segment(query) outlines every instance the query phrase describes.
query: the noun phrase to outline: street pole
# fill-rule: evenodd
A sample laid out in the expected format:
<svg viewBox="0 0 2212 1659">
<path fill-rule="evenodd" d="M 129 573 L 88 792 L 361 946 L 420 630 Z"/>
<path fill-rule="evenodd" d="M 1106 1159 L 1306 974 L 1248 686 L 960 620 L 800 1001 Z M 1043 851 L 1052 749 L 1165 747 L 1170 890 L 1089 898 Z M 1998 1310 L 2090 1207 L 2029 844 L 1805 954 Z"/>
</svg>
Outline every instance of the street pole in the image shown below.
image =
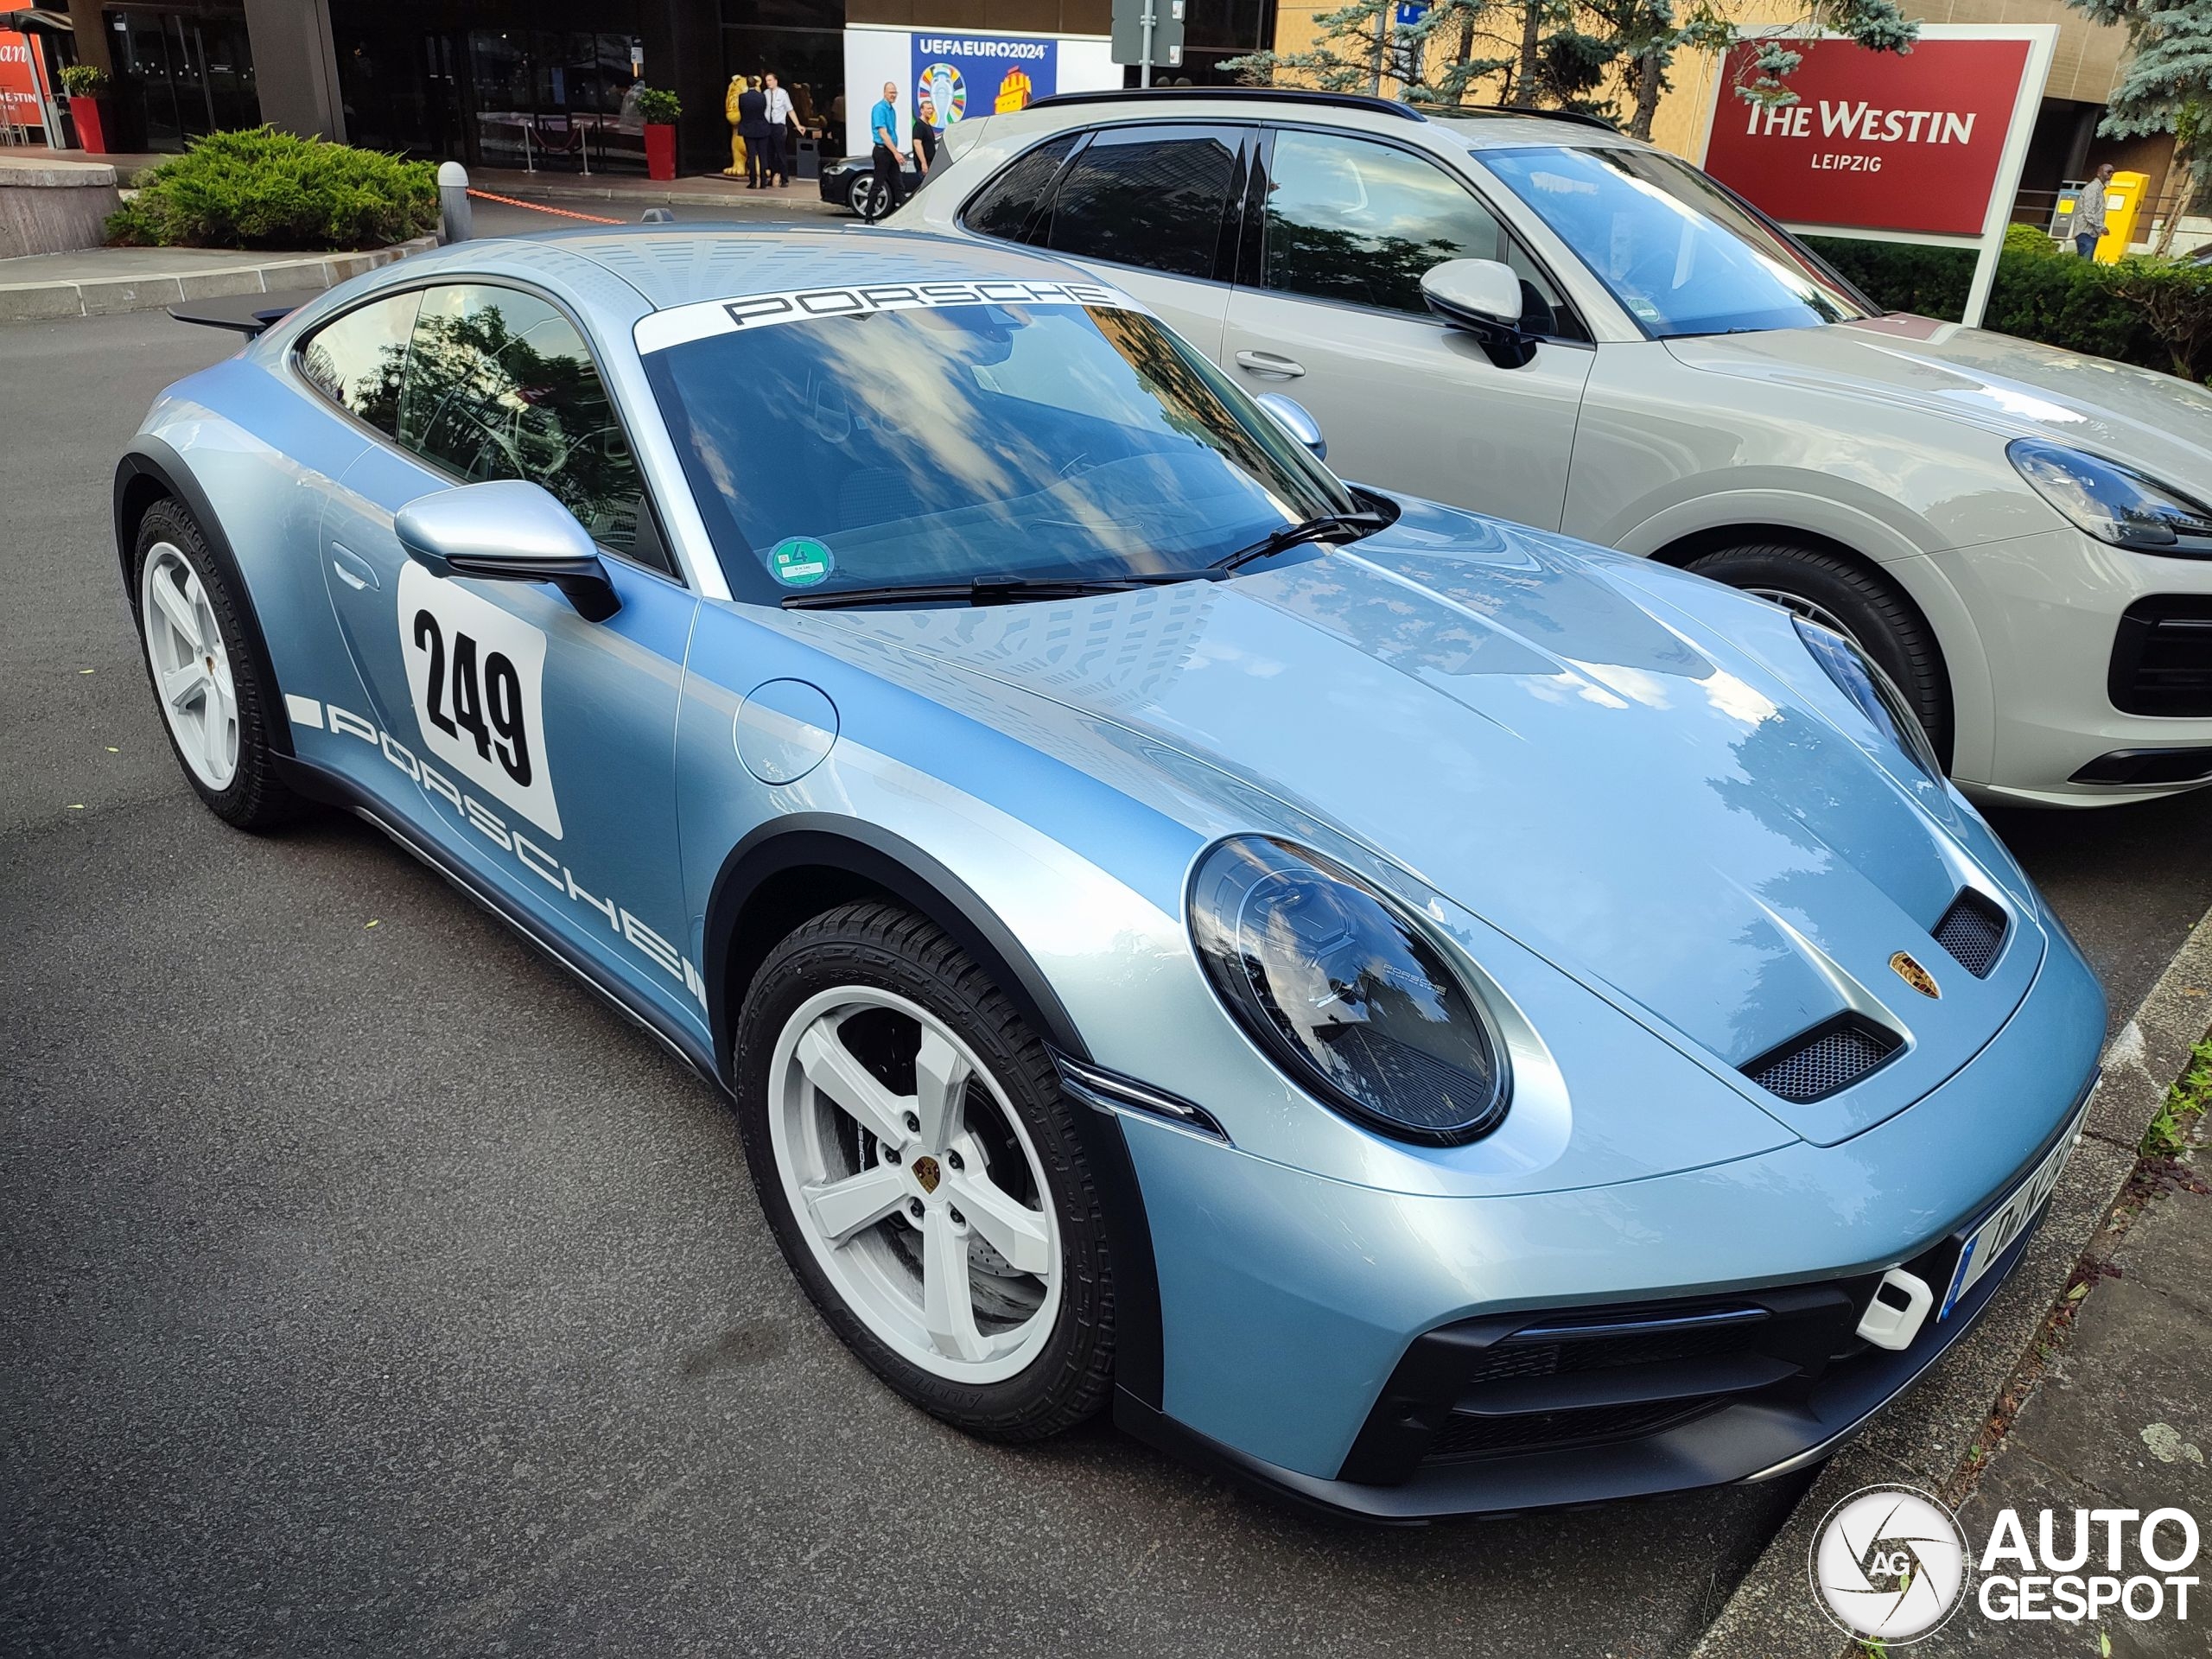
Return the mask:
<svg viewBox="0 0 2212 1659">
<path fill-rule="evenodd" d="M 1384 3 L 1378 11 L 1372 60 L 1370 94 L 1379 99 L 1382 95 L 1387 44 L 1393 16 L 1393 9 L 1391 3 Z"/>
<path fill-rule="evenodd" d="M 1145 7 L 1141 22 L 1142 35 L 1140 87 L 1149 88 L 1151 82 L 1154 34 L 1156 18 L 1155 0 L 1144 0 Z"/>
</svg>

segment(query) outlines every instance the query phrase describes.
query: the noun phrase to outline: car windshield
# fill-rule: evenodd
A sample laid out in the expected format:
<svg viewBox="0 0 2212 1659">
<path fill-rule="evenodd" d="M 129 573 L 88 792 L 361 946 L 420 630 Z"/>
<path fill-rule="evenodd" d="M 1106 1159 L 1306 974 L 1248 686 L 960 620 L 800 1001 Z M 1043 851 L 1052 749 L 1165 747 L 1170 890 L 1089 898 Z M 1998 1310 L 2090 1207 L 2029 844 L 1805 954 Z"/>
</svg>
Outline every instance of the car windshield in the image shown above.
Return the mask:
<svg viewBox="0 0 2212 1659">
<path fill-rule="evenodd" d="M 1872 315 L 1858 295 L 1697 169 L 1672 156 L 1636 149 L 1554 147 L 1481 151 L 1478 159 L 1553 229 L 1654 338 L 1800 327 L 1859 319 Z"/>
<path fill-rule="evenodd" d="M 645 361 L 736 597 L 773 603 L 796 594 L 976 581 L 1113 582 L 1196 573 L 1298 521 L 1357 510 L 1344 487 L 1211 365 L 1143 313 L 1111 305 L 1042 302 L 891 309 L 739 327 L 647 352 Z"/>
</svg>

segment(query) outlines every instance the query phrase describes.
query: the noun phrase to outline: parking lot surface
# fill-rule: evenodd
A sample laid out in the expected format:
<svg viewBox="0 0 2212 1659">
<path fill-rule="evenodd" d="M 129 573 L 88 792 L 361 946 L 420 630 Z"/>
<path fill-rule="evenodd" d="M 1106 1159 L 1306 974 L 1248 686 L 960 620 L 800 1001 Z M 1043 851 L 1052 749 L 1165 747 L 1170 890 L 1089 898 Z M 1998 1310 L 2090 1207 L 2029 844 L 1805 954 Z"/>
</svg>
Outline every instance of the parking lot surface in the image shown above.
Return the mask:
<svg viewBox="0 0 2212 1659">
<path fill-rule="evenodd" d="M 1044 1447 L 1009 1450 L 971 1442 L 903 1406 L 851 1361 L 802 1300 L 756 1211 L 727 1105 L 588 992 L 370 830 L 337 818 L 262 841 L 231 832 L 200 808 L 174 765 L 137 660 L 107 524 L 111 462 L 156 391 L 231 346 L 156 315 L 0 329 L 0 378 L 22 411 L 1 457 L 0 652 L 13 680 L 0 721 L 0 1652 L 762 1652 L 1662 1655 L 1685 1648 L 1797 1492 L 1795 1482 L 1533 1519 L 1393 1534 L 1320 1525 L 1243 1497 L 1101 1427 Z M 2005 820 L 2126 1008 L 2212 899 L 2212 796 L 2123 814 Z"/>
</svg>

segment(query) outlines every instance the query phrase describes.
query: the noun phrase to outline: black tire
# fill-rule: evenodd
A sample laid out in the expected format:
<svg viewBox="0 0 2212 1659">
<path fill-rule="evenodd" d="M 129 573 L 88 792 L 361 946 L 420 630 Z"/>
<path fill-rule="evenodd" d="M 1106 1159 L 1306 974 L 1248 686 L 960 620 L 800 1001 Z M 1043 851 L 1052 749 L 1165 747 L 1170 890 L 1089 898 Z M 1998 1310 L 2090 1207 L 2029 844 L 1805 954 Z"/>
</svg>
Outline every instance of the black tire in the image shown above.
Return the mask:
<svg viewBox="0 0 2212 1659">
<path fill-rule="evenodd" d="M 1815 607 L 1834 619 L 1890 677 L 1916 711 L 1939 756 L 1948 766 L 1951 753 L 1950 705 L 1947 671 L 1931 630 L 1911 601 L 1875 570 L 1836 553 L 1781 543 L 1729 546 L 1690 561 L 1688 569 L 1732 586 Z"/>
<path fill-rule="evenodd" d="M 262 833 L 296 821 L 309 805 L 278 777 L 270 741 L 276 688 L 264 683 L 244 618 L 241 596 L 234 593 L 190 512 L 171 497 L 153 504 L 140 521 L 130 564 L 130 598 L 141 639 L 141 658 L 157 702 L 162 695 L 146 641 L 147 618 L 142 613 L 145 566 L 153 549 L 166 543 L 178 550 L 198 578 L 215 619 L 231 667 L 238 725 L 238 754 L 235 772 L 223 790 L 212 789 L 187 762 L 168 720 L 162 721 L 181 772 L 210 810 L 236 828 Z"/>
<path fill-rule="evenodd" d="M 908 910 L 882 901 L 846 905 L 804 924 L 772 950 L 748 987 L 738 1023 L 734 1057 L 742 1138 L 759 1198 L 792 1272 L 837 1336 L 887 1383 L 913 1405 L 970 1433 L 1000 1441 L 1030 1441 L 1057 1434 L 1094 1415 L 1108 1400 L 1112 1384 L 1116 1303 L 1103 1218 L 1073 1120 L 1047 1050 L 982 969 L 931 923 Z M 989 1070 L 1019 1116 L 1045 1172 L 1046 1197 L 1057 1216 L 1064 1280 L 1057 1317 L 1036 1357 L 1009 1379 L 982 1384 L 958 1382 L 918 1367 L 886 1344 L 850 1309 L 818 1263 L 791 1211 L 770 1136 L 771 1065 L 779 1035 L 807 1001 L 819 993 L 856 985 L 897 994 L 925 1008 L 961 1038 Z"/>
</svg>

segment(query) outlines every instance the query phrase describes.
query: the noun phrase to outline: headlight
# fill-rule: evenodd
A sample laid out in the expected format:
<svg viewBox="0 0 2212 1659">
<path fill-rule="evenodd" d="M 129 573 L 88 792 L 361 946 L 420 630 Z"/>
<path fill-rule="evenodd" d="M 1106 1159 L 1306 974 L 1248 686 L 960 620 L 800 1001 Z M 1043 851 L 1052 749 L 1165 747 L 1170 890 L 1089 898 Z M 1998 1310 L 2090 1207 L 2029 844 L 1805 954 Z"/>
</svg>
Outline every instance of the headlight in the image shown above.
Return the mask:
<svg viewBox="0 0 2212 1659">
<path fill-rule="evenodd" d="M 1941 785 L 1945 776 L 1929 735 L 1902 691 L 1878 664 L 1851 640 L 1828 628 L 1796 617 L 1794 625 L 1810 653 L 1834 682 L 1878 730 L 1884 732 L 1933 781 Z"/>
<path fill-rule="evenodd" d="M 1190 921 L 1198 954 L 1217 994 L 1244 1029 L 1290 1076 L 1345 1116 L 1394 1137 L 1440 1146 L 1466 1142 L 1494 1128 L 1505 1114 L 1510 1088 L 1505 1064 L 1473 996 L 1416 923 L 1351 872 L 1317 855 L 1274 840 L 1248 836 L 1217 844 L 1201 861 L 1193 880 Z"/>
<path fill-rule="evenodd" d="M 2007 453 L 2016 469 L 2037 493 L 2082 531 L 2108 543 L 2180 556 L 2212 557 L 2212 510 L 2121 465 L 2079 451 L 2039 441 L 2023 439 L 2010 443 Z"/>
</svg>

